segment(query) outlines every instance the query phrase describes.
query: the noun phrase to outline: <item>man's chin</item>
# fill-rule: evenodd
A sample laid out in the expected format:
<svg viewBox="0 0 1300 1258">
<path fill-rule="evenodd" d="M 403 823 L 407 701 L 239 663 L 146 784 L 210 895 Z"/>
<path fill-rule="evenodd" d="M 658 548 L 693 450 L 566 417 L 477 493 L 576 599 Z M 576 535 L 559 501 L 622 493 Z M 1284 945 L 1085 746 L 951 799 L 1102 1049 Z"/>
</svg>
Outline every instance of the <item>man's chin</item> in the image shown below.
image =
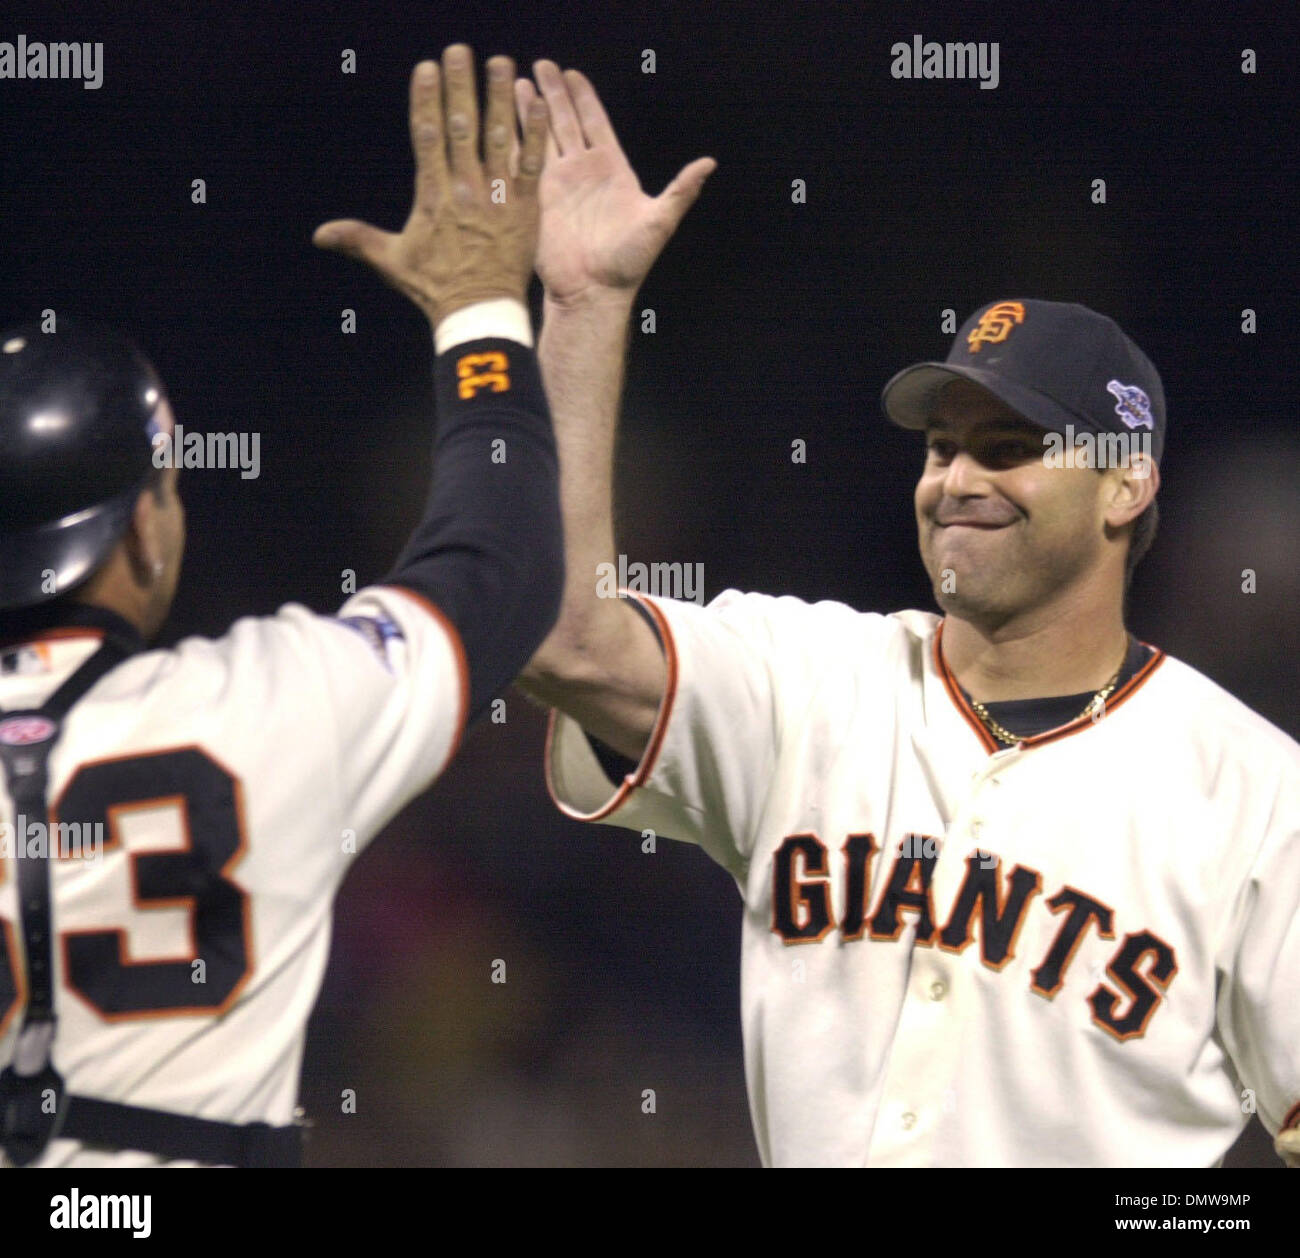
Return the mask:
<svg viewBox="0 0 1300 1258">
<path fill-rule="evenodd" d="M 1013 600 L 1009 600 L 1006 585 L 992 586 L 984 579 L 977 583 L 967 580 L 964 584 L 954 572 L 946 580 L 942 577 L 933 585 L 935 601 L 945 614 L 977 624 L 988 624 L 1002 622 L 1014 611 Z"/>
</svg>

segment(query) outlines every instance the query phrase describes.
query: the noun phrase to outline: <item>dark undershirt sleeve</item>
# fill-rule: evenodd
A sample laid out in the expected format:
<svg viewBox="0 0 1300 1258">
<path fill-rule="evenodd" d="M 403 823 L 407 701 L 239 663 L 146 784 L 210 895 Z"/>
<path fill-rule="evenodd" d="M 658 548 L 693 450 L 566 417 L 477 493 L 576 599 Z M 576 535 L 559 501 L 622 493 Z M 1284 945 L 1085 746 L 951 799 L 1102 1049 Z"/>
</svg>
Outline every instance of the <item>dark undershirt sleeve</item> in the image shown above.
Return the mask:
<svg viewBox="0 0 1300 1258">
<path fill-rule="evenodd" d="M 438 357 L 435 365 L 436 433 L 431 487 L 425 512 L 385 583 L 410 588 L 434 603 L 456 628 L 464 648 L 469 675 L 468 721 L 483 715 L 493 696 L 513 680 L 556 622 L 563 588 L 563 547 L 556 450 L 550 416 L 534 351 L 513 339 L 488 338 L 458 344 Z"/>
<path fill-rule="evenodd" d="M 635 772 L 638 762 L 623 755 L 588 733 L 586 736 L 597 759 L 607 778 L 614 783 L 622 782 L 627 776 Z"/>
</svg>

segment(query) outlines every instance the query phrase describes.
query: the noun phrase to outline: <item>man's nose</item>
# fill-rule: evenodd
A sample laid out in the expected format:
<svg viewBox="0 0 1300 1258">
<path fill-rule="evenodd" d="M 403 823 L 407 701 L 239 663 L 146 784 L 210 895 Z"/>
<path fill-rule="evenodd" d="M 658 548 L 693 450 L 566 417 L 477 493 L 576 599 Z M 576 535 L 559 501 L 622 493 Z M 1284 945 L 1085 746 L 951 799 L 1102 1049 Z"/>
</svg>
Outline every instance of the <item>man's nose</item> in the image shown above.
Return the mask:
<svg viewBox="0 0 1300 1258">
<path fill-rule="evenodd" d="M 988 470 L 967 451 L 959 451 L 953 457 L 945 470 L 944 483 L 944 495 L 953 498 L 965 498 L 984 495 L 988 490 Z"/>
</svg>

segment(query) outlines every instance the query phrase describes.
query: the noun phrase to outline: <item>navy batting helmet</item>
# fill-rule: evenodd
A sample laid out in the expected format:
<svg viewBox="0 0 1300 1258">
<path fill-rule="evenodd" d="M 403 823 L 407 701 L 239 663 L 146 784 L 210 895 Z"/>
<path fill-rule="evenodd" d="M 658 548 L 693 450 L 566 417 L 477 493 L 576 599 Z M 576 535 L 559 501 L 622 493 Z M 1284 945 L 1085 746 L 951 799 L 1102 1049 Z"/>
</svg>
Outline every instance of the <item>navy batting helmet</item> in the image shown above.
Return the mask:
<svg viewBox="0 0 1300 1258">
<path fill-rule="evenodd" d="M 102 325 L 84 321 L 61 321 L 57 332 L 43 332 L 37 323 L 0 331 L 0 602 L 0 608 L 28 606 L 55 598 L 83 582 L 109 554 L 128 524 L 134 502 L 154 472 L 153 438 L 160 430 L 156 416 L 166 393 L 153 367 L 127 338 Z"/>
</svg>

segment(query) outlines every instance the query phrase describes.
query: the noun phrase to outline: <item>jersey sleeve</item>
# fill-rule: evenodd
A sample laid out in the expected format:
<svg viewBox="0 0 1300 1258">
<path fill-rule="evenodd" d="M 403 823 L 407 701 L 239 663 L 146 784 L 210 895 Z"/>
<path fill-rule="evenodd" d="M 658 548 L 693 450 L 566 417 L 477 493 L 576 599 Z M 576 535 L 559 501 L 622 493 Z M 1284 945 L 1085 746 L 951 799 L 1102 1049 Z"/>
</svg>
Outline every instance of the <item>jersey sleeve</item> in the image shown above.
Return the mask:
<svg viewBox="0 0 1300 1258">
<path fill-rule="evenodd" d="M 651 615 L 667 659 L 666 691 L 641 763 L 618 784 L 610 781 L 583 730 L 572 718 L 553 712 L 546 750 L 547 784 L 555 803 L 569 817 L 642 830 L 697 844 L 739 879 L 753 846 L 754 836 L 775 772 L 783 724 L 783 697 L 777 670 L 797 671 L 798 659 L 778 659 L 779 623 L 804 603 L 727 590 L 706 607 L 671 599 L 632 594 Z"/>
<path fill-rule="evenodd" d="M 403 806 L 434 781 L 453 756 L 465 727 L 468 692 L 467 666 L 456 631 L 436 607 L 416 593 L 396 586 L 373 586 L 351 597 L 335 616 L 321 615 L 289 603 L 274 616 L 237 621 L 225 638 L 206 646 L 200 641 L 182 645 L 182 651 L 216 651 L 221 671 L 202 674 L 220 680 L 220 691 L 206 696 L 211 709 L 198 723 L 216 747 L 228 746 L 230 756 L 263 792 L 292 793 L 311 800 L 300 809 L 336 844 L 339 830 L 349 832 L 357 851 Z M 323 841 L 325 834 L 302 836 L 309 845 Z"/>
<path fill-rule="evenodd" d="M 1254 862 L 1237 904 L 1231 946 L 1220 990 L 1218 1020 L 1223 1039 L 1241 1081 L 1264 1126 L 1274 1138 L 1280 1130 L 1300 1128 L 1300 810 L 1295 789 L 1284 791 L 1274 810 L 1274 823 Z"/>
<path fill-rule="evenodd" d="M 333 704 L 340 745 L 340 780 L 347 824 L 369 837 L 442 773 L 460 745 L 467 719 L 470 689 L 468 663 L 457 631 L 440 609 L 416 591 L 396 586 L 379 586 L 360 592 L 343 607 L 334 622 L 343 628 L 346 648 L 355 661 L 338 681 Z"/>
</svg>

